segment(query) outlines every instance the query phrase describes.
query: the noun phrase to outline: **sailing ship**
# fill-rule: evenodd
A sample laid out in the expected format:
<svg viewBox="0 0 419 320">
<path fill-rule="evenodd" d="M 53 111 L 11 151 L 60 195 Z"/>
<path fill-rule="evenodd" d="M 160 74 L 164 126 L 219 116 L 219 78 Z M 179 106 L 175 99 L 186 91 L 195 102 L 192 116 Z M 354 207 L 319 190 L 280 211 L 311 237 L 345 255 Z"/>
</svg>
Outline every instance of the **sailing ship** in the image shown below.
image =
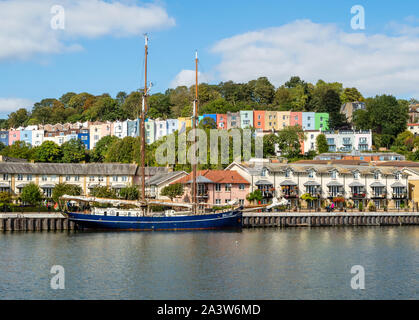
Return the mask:
<svg viewBox="0 0 419 320">
<path fill-rule="evenodd" d="M 116 199 L 107 199 L 92 197 L 63 195 L 62 200 L 66 201 L 66 213 L 71 221 L 84 228 L 99 229 L 140 230 L 201 230 L 231 228 L 242 228 L 242 206 L 234 208 L 235 202 L 231 203 L 232 209 L 224 210 L 220 212 L 203 213 L 199 210 L 197 198 L 197 169 L 196 160 L 192 165 L 192 203 L 176 203 L 169 201 L 159 201 L 147 199 L 145 191 L 145 119 L 147 112 L 147 97 L 148 93 L 147 82 L 148 38 L 145 34 L 145 82 L 140 115 L 141 155 L 141 201 L 132 201 Z M 193 102 L 192 129 L 196 129 L 198 116 L 198 55 L 196 51 L 195 58 L 196 79 L 195 88 L 195 98 Z M 149 208 L 156 205 L 175 208 L 182 207 L 190 210 L 181 212 L 173 209 L 158 213 L 153 213 Z"/>
</svg>

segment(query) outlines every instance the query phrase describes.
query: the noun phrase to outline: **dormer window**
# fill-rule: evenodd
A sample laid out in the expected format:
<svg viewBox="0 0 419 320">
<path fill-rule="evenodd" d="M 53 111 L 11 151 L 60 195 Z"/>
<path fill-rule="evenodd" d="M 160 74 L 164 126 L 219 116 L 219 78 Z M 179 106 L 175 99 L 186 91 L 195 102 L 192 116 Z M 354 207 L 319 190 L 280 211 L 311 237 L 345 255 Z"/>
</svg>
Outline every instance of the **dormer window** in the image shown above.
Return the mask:
<svg viewBox="0 0 419 320">
<path fill-rule="evenodd" d="M 337 172 L 336 171 L 332 171 L 331 174 L 332 179 L 336 179 L 337 177 Z"/>
<path fill-rule="evenodd" d="M 400 180 L 400 173 L 396 173 L 395 176 L 395 180 Z"/>
<path fill-rule="evenodd" d="M 314 170 L 310 170 L 308 174 L 309 178 L 314 178 Z"/>
<path fill-rule="evenodd" d="M 267 172 L 267 169 L 265 168 L 263 168 L 261 172 L 261 176 L 266 176 Z"/>
<path fill-rule="evenodd" d="M 354 172 L 353 175 L 354 180 L 355 179 L 359 179 L 359 172 Z"/>
<path fill-rule="evenodd" d="M 380 173 L 376 172 L 374 174 L 374 179 L 377 180 L 379 179 L 379 174 Z"/>
<path fill-rule="evenodd" d="M 288 178 L 291 176 L 291 172 L 289 169 L 285 171 L 285 177 Z"/>
</svg>

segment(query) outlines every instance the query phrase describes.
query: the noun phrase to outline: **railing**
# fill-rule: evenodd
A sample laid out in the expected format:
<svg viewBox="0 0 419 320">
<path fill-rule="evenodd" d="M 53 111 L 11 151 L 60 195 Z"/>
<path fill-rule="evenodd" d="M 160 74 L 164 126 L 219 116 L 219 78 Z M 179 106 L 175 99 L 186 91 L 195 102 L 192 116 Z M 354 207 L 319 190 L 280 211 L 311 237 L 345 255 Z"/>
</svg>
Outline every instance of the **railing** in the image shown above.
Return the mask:
<svg viewBox="0 0 419 320">
<path fill-rule="evenodd" d="M 354 198 L 366 198 L 366 195 L 368 195 L 364 192 L 354 193 L 356 192 L 351 192 L 351 197 Z"/>
<path fill-rule="evenodd" d="M 198 189 L 197 194 L 197 196 L 200 197 L 206 198 L 210 195 L 208 195 L 208 190 L 204 190 L 200 191 Z"/>
<path fill-rule="evenodd" d="M 288 198 L 297 198 L 298 196 L 298 192 L 291 192 L 287 193 L 283 192 L 282 191 L 281 196 L 287 199 Z"/>
<path fill-rule="evenodd" d="M 407 197 L 407 193 L 393 193 L 392 195 L 393 199 L 406 199 Z"/>
<path fill-rule="evenodd" d="M 386 199 L 387 197 L 387 193 L 372 193 L 371 195 L 371 199 Z"/>
<path fill-rule="evenodd" d="M 327 194 L 328 198 L 343 197 L 344 197 L 345 193 L 346 192 L 341 191 L 343 192 L 328 192 Z"/>
</svg>

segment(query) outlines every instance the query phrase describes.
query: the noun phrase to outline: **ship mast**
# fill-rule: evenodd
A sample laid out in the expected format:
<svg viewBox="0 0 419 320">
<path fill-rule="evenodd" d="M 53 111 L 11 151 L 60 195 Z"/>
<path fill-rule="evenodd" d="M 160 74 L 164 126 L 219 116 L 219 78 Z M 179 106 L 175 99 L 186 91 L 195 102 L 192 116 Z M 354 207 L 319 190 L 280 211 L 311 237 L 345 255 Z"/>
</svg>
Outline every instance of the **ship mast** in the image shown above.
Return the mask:
<svg viewBox="0 0 419 320">
<path fill-rule="evenodd" d="M 195 97 L 193 105 L 193 114 L 192 121 L 194 136 L 194 146 L 196 146 L 196 129 L 197 125 L 198 105 L 198 54 L 196 50 L 195 57 Z M 197 185 L 196 181 L 197 177 L 196 151 L 197 150 L 194 150 L 194 154 L 193 159 L 194 162 L 192 166 L 193 176 L 192 192 L 193 194 L 193 213 L 196 214 L 197 212 Z"/>
<path fill-rule="evenodd" d="M 141 146 L 141 187 L 142 185 L 141 192 L 142 201 L 146 202 L 145 189 L 145 133 L 145 119 L 147 108 L 147 102 L 146 100 L 148 92 L 147 85 L 147 67 L 148 45 L 148 37 L 145 33 L 145 80 L 143 96 L 142 101 L 142 107 L 140 115 L 140 124 Z"/>
</svg>

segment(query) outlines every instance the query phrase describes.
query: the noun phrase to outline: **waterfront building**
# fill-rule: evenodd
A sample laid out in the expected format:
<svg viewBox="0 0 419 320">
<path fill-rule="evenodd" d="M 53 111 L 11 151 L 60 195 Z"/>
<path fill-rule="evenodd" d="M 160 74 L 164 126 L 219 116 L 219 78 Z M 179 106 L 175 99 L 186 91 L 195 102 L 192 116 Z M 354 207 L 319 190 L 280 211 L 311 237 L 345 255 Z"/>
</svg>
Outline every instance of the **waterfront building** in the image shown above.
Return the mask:
<svg viewBox="0 0 419 320">
<path fill-rule="evenodd" d="M 201 170 L 197 172 L 197 188 L 198 202 L 204 204 L 204 203 L 222 206 L 228 205 L 228 202 L 238 199 L 240 205 L 248 205 L 246 198 L 249 192 L 249 187 L 250 183 L 237 172 L 233 171 L 219 170 Z M 191 189 L 192 183 L 192 173 L 189 174 L 173 182 L 170 184 L 180 183 L 184 185 L 184 194 L 175 200 L 182 202 L 190 202 L 192 198 Z M 205 208 L 205 206 L 200 205 L 201 209 Z"/>
<path fill-rule="evenodd" d="M 178 119 L 167 119 L 167 133 L 168 135 L 172 134 L 179 129 Z"/>
<path fill-rule="evenodd" d="M 326 131 L 330 130 L 329 129 L 329 114 L 327 113 L 315 113 L 315 130 Z"/>
<path fill-rule="evenodd" d="M 406 156 L 400 154 L 391 152 L 387 153 L 381 152 L 383 153 L 377 152 L 372 153 L 360 152 L 353 152 L 349 153 L 325 153 L 315 156 L 313 160 L 359 160 L 369 162 L 397 161 L 404 161 Z M 399 162 L 403 166 L 408 165 L 404 162 Z"/>
<path fill-rule="evenodd" d="M 90 148 L 93 149 L 95 148 L 97 142 L 106 135 L 109 135 L 105 133 L 109 133 L 110 136 L 110 128 L 109 124 L 97 121 L 95 122 L 90 123 L 89 127 L 90 139 Z"/>
<path fill-rule="evenodd" d="M 227 127 L 228 131 L 229 129 L 240 128 L 241 123 L 240 118 L 240 112 L 228 112 L 227 115 Z"/>
<path fill-rule="evenodd" d="M 240 127 L 243 129 L 253 127 L 253 111 L 240 111 Z"/>
<path fill-rule="evenodd" d="M 82 128 L 77 135 L 77 138 L 84 144 L 86 149 L 89 150 L 90 148 L 90 136 L 89 129 Z"/>
<path fill-rule="evenodd" d="M 278 125 L 277 112 L 278 111 L 265 111 L 265 123 L 264 130 L 267 131 L 277 131 L 279 127 Z"/>
<path fill-rule="evenodd" d="M 116 120 L 118 121 L 113 122 L 113 130 L 112 135 L 117 137 L 121 139 L 127 136 L 127 121 L 122 121 Z"/>
<path fill-rule="evenodd" d="M 44 130 L 33 130 L 32 133 L 32 143 L 31 143 L 33 147 L 39 146 L 43 143 L 44 137 Z"/>
<path fill-rule="evenodd" d="M 3 131 L 0 131 L 0 142 L 4 144 L 6 146 L 10 145 L 9 144 L 9 131 L 5 130 L 1 130 Z"/>
<path fill-rule="evenodd" d="M 135 120 L 127 120 L 127 136 L 134 137 L 138 137 L 140 133 L 139 130 L 140 132 L 139 124 L 139 120 L 137 119 Z"/>
<path fill-rule="evenodd" d="M 172 172 L 165 172 L 157 174 L 153 176 L 146 180 L 146 186 L 145 191 L 147 197 L 155 199 L 168 200 L 169 198 L 165 196 L 161 196 L 160 193 L 162 189 L 170 184 L 175 181 L 189 174 L 184 171 L 174 171 Z"/>
<path fill-rule="evenodd" d="M 302 112 L 292 112 L 291 110 L 290 115 L 290 126 L 298 126 L 302 127 L 303 123 L 302 122 Z"/>
<path fill-rule="evenodd" d="M 273 197 L 282 197 L 290 200 L 292 207 L 302 206 L 301 207 L 317 208 L 333 201 L 337 206 L 342 204 L 342 201 L 346 201 L 349 207 L 359 208 L 360 204 L 366 209 L 370 206 L 380 209 L 398 209 L 408 205 L 410 201 L 408 192 L 409 188 L 409 173 L 404 169 L 391 167 L 360 165 L 333 164 L 297 163 L 290 164 L 274 163 L 238 163 L 234 162 L 225 169 L 236 171 L 251 183 L 250 189 L 251 193 L 256 189 L 262 189 L 264 198 L 262 203 L 270 203 Z M 301 199 L 303 195 L 308 195 L 316 200 L 305 201 Z"/>
<path fill-rule="evenodd" d="M 145 124 L 145 133 L 146 143 L 149 144 L 153 143 L 156 140 L 155 135 L 156 131 L 155 120 L 150 119 L 146 119 Z M 164 120 L 164 122 L 164 127 L 166 124 Z"/>
<path fill-rule="evenodd" d="M 167 121 L 166 120 L 156 119 L 154 124 L 155 126 L 155 139 L 156 141 L 163 137 L 167 135 L 168 133 Z"/>
<path fill-rule="evenodd" d="M 191 117 L 179 117 L 178 120 L 178 125 L 179 131 L 180 133 L 184 131 L 188 128 L 191 128 L 192 126 L 192 122 Z"/>
<path fill-rule="evenodd" d="M 329 146 L 329 151 L 332 152 L 340 151 L 341 152 L 349 152 L 353 150 L 363 151 L 367 151 L 372 149 L 372 130 L 366 131 L 346 131 L 341 130 L 343 131 L 325 132 L 324 133 L 326 136 L 327 142 Z"/>
<path fill-rule="evenodd" d="M 352 123 L 353 113 L 358 110 L 364 110 L 367 108 L 366 107 L 364 102 L 360 102 L 356 101 L 358 102 L 349 102 L 342 105 L 340 111 L 343 115 L 344 114 L 348 122 L 348 123 Z"/>
<path fill-rule="evenodd" d="M 227 114 L 217 114 L 217 129 L 227 129 Z"/>
<path fill-rule="evenodd" d="M 282 130 L 287 127 L 290 126 L 291 111 L 278 111 L 278 129 L 281 130 Z"/>
<path fill-rule="evenodd" d="M 20 140 L 20 131 L 18 130 L 11 129 L 10 131 L 9 129 L 9 134 L 8 136 L 9 140 L 8 144 L 9 146 L 13 145 L 13 143 Z"/>
<path fill-rule="evenodd" d="M 264 131 L 265 129 L 265 111 L 261 110 L 254 110 L 253 113 L 253 119 L 254 123 L 253 127 L 256 129 L 260 129 L 257 131 Z"/>
<path fill-rule="evenodd" d="M 410 123 L 408 124 L 407 125 L 407 130 L 409 131 L 415 136 L 419 135 L 419 123 Z"/>
<path fill-rule="evenodd" d="M 309 130 L 314 130 L 315 128 L 315 113 L 313 112 L 302 112 L 302 127 L 304 131 Z"/>
<path fill-rule="evenodd" d="M 321 131 L 319 130 L 308 130 L 310 131 L 305 131 L 306 140 L 304 140 L 300 141 L 301 149 L 303 154 L 307 153 L 310 151 L 315 151 L 317 150 L 317 146 L 316 141 L 317 137 L 321 134 Z"/>
<path fill-rule="evenodd" d="M 65 183 L 77 185 L 81 187 L 84 195 L 88 195 L 95 186 L 107 186 L 113 189 L 118 190 L 133 185 L 139 185 L 141 180 L 139 167 L 135 164 L 105 163 L 90 163 L 86 164 L 78 163 L 67 164 L 61 163 L 29 163 L 7 162 L 0 162 L 0 187 L 4 191 L 8 191 L 15 195 L 19 195 L 22 191 L 23 187 L 32 182 L 38 185 L 41 189 L 46 197 L 51 197 L 55 185 L 59 183 Z M 146 178 L 167 171 L 167 168 L 151 167 L 153 168 L 146 168 Z"/>
</svg>

